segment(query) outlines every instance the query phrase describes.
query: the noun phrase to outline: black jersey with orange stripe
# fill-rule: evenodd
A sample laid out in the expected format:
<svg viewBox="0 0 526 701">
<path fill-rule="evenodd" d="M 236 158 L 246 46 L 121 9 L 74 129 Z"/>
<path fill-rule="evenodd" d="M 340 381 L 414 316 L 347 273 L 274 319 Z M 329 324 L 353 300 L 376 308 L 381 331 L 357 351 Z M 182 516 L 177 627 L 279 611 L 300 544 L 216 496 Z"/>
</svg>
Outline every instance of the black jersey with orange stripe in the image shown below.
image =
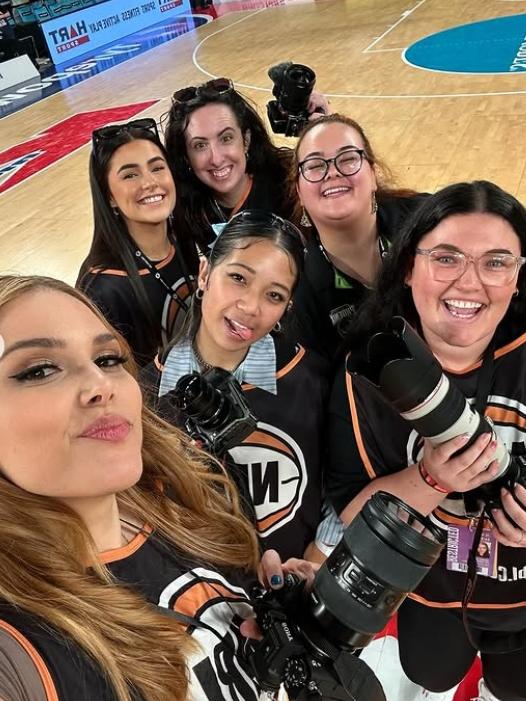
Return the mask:
<svg viewBox="0 0 526 701">
<path fill-rule="evenodd" d="M 194 701 L 236 700 L 256 701 L 260 693 L 243 653 L 245 640 L 238 630 L 242 620 L 253 615 L 246 591 L 253 579 L 240 571 L 221 572 L 205 564 L 188 565 L 176 551 L 151 533 L 140 533 L 124 548 L 107 552 L 101 557 L 119 583 L 130 586 L 153 605 L 187 616 L 196 622 L 187 629 L 200 645 L 188 660 L 190 675 L 189 697 Z M 75 643 L 33 616 L 0 601 L 0 679 L 9 672 L 8 667 L 18 662 L 11 652 L 11 646 L 1 644 L 7 634 L 24 649 L 28 660 L 32 661 L 45 691 L 44 701 L 115 701 L 116 696 L 107 681 L 103 670 Z M 139 701 L 143 698 L 135 690 L 131 690 L 134 701 Z"/>
<path fill-rule="evenodd" d="M 275 334 L 277 394 L 246 384 L 242 385 L 247 402 L 258 420 L 257 429 L 238 446 L 228 452 L 238 469 L 234 479 L 244 481 L 243 494 L 248 494 L 255 513 L 256 525 L 263 549 L 275 548 L 282 558 L 302 557 L 306 547 L 314 537 L 321 515 L 322 473 L 325 445 L 324 437 L 326 406 L 328 395 L 328 362 L 319 355 L 291 342 L 281 334 Z M 159 368 L 152 364 L 143 370 L 141 380 L 150 397 L 156 393 L 160 379 Z M 172 405 L 163 403 L 162 398 L 156 407 L 165 419 L 181 427 L 181 417 L 174 410 Z"/>
<path fill-rule="evenodd" d="M 410 425 L 387 403 L 376 389 L 362 377 L 351 374 L 353 360 L 349 356 L 347 368 L 342 367 L 335 381 L 330 402 L 328 435 L 329 453 L 326 482 L 328 494 L 338 513 L 374 478 L 395 473 L 418 461 L 422 454 L 423 440 Z M 479 577 L 472 599 L 470 618 L 475 626 L 512 632 L 526 628 L 526 548 L 509 548 L 499 544 L 497 578 Z M 493 379 L 487 402 L 486 415 L 492 418 L 499 437 L 509 447 L 526 441 L 526 333 L 498 349 L 495 354 Z M 460 608 L 465 580 L 465 574 L 446 570 L 446 550 L 412 597 L 430 607 Z M 431 517 L 446 530 L 448 522 L 469 525 L 461 500 L 447 498 Z M 475 398 L 481 363 L 477 364 L 460 373 L 445 372 L 449 379 L 457 385 L 466 397 Z"/>
<path fill-rule="evenodd" d="M 142 312 L 132 285 L 126 271 L 122 269 L 98 268 L 90 270 L 82 279 L 81 288 L 95 303 L 110 322 L 127 339 L 137 360 L 141 366 L 152 360 L 160 347 L 165 345 L 181 325 L 187 312 L 177 300 L 178 297 L 187 304 L 192 291 L 193 281 L 198 269 L 194 266 L 187 274 L 173 245 L 168 256 L 154 264 L 163 279 L 175 294 L 171 296 L 165 288 L 150 270 L 138 264 L 138 274 L 150 307 L 151 318 L 158 330 L 156 334 L 152 333 L 150 324 Z"/>
</svg>

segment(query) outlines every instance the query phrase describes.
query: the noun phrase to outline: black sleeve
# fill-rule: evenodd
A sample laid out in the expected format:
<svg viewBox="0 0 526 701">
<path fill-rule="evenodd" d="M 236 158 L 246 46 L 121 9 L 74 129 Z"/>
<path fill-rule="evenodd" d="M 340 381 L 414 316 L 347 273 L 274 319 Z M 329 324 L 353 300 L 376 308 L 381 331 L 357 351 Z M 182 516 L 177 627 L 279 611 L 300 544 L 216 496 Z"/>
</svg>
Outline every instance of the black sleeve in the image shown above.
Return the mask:
<svg viewBox="0 0 526 701">
<path fill-rule="evenodd" d="M 133 292 L 126 276 L 118 276 L 90 273 L 84 277 L 82 289 L 98 308 L 109 322 L 123 335 L 133 348 L 135 344 L 135 322 L 133 308 L 130 302 Z"/>
<path fill-rule="evenodd" d="M 302 275 L 294 292 L 291 322 L 292 330 L 300 343 L 305 347 L 314 350 L 325 357 L 329 357 L 327 350 L 327 338 L 335 334 L 329 323 L 324 323 L 325 318 L 317 303 L 315 291 L 306 275 Z"/>
<path fill-rule="evenodd" d="M 327 494 L 338 514 L 373 479 L 379 476 L 390 474 L 406 467 L 408 463 L 406 455 L 407 438 L 410 430 L 409 426 L 383 399 L 373 386 L 361 377 L 348 372 L 345 367 L 341 367 L 335 378 L 329 405 L 328 430 L 328 458 L 326 484 Z"/>
</svg>

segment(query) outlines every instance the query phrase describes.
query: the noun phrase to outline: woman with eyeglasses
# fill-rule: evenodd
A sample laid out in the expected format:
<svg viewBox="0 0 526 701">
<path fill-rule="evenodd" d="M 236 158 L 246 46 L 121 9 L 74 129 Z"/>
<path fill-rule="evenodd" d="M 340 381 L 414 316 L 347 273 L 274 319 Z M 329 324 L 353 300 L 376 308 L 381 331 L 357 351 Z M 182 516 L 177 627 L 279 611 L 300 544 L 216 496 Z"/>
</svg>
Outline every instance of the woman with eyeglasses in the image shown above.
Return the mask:
<svg viewBox="0 0 526 701">
<path fill-rule="evenodd" d="M 509 450 L 523 448 L 526 437 L 526 295 L 526 210 L 516 199 L 491 183 L 482 181 L 452 185 L 425 199 L 394 243 L 377 281 L 376 291 L 363 308 L 347 344 L 351 352 L 334 383 L 329 411 L 327 491 L 344 524 L 351 522 L 365 501 L 377 490 L 390 491 L 424 514 L 433 514 L 433 521 L 443 529 L 448 541 L 441 558 L 399 611 L 398 630 L 401 663 L 408 678 L 425 689 L 417 698 L 445 701 L 453 698 L 454 692 L 480 650 L 484 676 L 479 692 L 481 701 L 518 701 L 523 699 L 526 686 L 526 606 L 524 587 L 526 568 L 526 489 L 521 485 L 493 483 L 504 467 L 497 460 L 495 434 L 484 433 L 471 444 L 464 428 L 457 436 L 433 443 L 419 435 L 418 425 L 408 423 L 359 372 L 368 340 L 374 332 L 384 330 L 394 315 L 402 315 L 413 326 L 441 364 L 447 377 L 478 410 L 493 421 L 494 432 Z M 483 530 L 476 536 L 488 544 L 496 563 L 491 571 L 488 563 L 478 563 L 479 577 L 463 604 L 470 547 L 476 548 L 475 532 L 478 523 Z M 490 485 L 501 506 L 488 507 L 487 519 L 478 518 L 485 499 L 471 491 L 482 485 Z M 519 481 L 526 485 L 526 471 L 522 464 Z M 435 410 L 436 421 L 441 422 L 440 409 Z"/>
<path fill-rule="evenodd" d="M 300 323 L 300 340 L 332 359 L 354 315 L 375 283 L 382 261 L 401 226 L 423 197 L 413 191 L 397 189 L 391 184 L 389 172 L 383 163 L 378 160 L 362 127 L 352 119 L 337 113 L 320 118 L 306 126 L 297 142 L 290 176 L 292 189 L 298 194 L 300 211 L 295 213 L 294 220 L 300 220 L 308 240 L 305 271 L 294 297 L 295 311 Z"/>
<path fill-rule="evenodd" d="M 168 342 L 188 311 L 198 265 L 197 251 L 192 241 L 176 232 L 173 220 L 173 212 L 176 201 L 176 189 L 165 149 L 160 140 L 155 119 L 146 118 L 119 125 L 109 125 L 93 132 L 90 162 L 90 183 L 93 203 L 94 233 L 90 250 L 80 269 L 77 286 L 89 295 L 110 321 L 127 339 L 139 364 L 145 364 L 154 358 L 159 348 Z"/>
<path fill-rule="evenodd" d="M 261 691 L 245 655 L 244 633 L 253 629 L 253 611 L 247 591 L 255 584 L 257 566 L 264 586 L 281 582 L 289 570 L 308 579 L 313 573 L 306 562 L 281 563 L 274 552 L 260 562 L 254 530 L 241 514 L 235 488 L 221 470 L 210 471 L 210 458 L 200 451 L 184 435 L 144 407 L 129 346 L 81 292 L 50 278 L 0 276 L 0 698 L 4 701 L 164 701 L 198 700 L 257 701 Z"/>
<path fill-rule="evenodd" d="M 294 290 L 303 267 L 304 251 L 300 233 L 294 225 L 272 214 L 255 210 L 245 210 L 232 218 L 215 241 L 207 260 L 202 260 L 198 278 L 198 288 L 181 338 L 175 342 L 164 359 L 160 377 L 145 378 L 146 385 L 158 387 L 158 408 L 170 420 L 183 426 L 187 417 L 173 408 L 172 395 L 179 378 L 191 372 L 203 373 L 215 366 L 231 372 L 240 384 L 246 401 L 258 421 L 256 429 L 241 444 L 228 451 L 242 491 L 248 494 L 263 549 L 276 549 L 282 558 L 301 557 L 307 544 L 312 540 L 320 518 L 322 436 L 326 396 L 326 367 L 320 357 L 289 340 L 285 329 Z"/>
<path fill-rule="evenodd" d="M 289 219 L 293 206 L 286 183 L 291 159 L 291 150 L 273 145 L 262 120 L 255 109 L 235 88 L 230 79 L 218 78 L 196 87 L 188 87 L 174 93 L 165 130 L 165 141 L 178 188 L 178 201 L 176 211 L 179 226 L 195 239 L 201 251 L 206 253 L 208 247 L 222 227 L 233 215 L 244 209 L 257 209 L 270 211 Z M 328 103 L 322 94 L 312 92 L 309 111 L 328 110 Z"/>
</svg>

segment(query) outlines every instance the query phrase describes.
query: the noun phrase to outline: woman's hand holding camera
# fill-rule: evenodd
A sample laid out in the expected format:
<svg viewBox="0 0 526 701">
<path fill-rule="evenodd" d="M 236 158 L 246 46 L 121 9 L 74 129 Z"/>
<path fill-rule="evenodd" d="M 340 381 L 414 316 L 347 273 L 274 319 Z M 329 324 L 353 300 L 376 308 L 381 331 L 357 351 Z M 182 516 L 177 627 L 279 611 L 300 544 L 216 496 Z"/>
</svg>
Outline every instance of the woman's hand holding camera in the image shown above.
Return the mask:
<svg viewBox="0 0 526 701">
<path fill-rule="evenodd" d="M 516 485 L 514 489 L 514 493 L 506 489 L 501 489 L 501 501 L 504 509 L 493 509 L 492 514 L 496 528 L 494 532 L 497 540 L 504 545 L 511 547 L 526 547 L 526 489 L 520 485 Z"/>
<path fill-rule="evenodd" d="M 478 437 L 474 443 L 461 453 L 455 455 L 469 441 L 469 436 L 463 434 L 447 441 L 437 446 L 433 445 L 429 440 L 425 440 L 424 447 L 423 468 L 427 474 L 435 484 L 436 489 L 445 493 L 456 492 L 463 493 L 471 490 L 494 479 L 498 472 L 498 462 L 493 459 L 497 445 L 493 433 L 484 433 Z"/>
</svg>

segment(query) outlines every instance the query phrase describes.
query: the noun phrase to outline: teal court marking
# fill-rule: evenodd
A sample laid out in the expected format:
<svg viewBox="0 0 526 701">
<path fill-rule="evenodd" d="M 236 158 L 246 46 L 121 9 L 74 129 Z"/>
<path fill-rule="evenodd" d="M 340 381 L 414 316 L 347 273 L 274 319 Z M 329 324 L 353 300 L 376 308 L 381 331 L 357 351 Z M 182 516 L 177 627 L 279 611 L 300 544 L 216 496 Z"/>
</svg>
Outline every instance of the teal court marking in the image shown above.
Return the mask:
<svg viewBox="0 0 526 701">
<path fill-rule="evenodd" d="M 526 13 L 490 19 L 450 28 L 428 36 L 414 43 L 404 51 L 403 58 L 407 64 L 426 70 L 457 73 L 478 74 L 514 74 L 526 72 Z"/>
</svg>

